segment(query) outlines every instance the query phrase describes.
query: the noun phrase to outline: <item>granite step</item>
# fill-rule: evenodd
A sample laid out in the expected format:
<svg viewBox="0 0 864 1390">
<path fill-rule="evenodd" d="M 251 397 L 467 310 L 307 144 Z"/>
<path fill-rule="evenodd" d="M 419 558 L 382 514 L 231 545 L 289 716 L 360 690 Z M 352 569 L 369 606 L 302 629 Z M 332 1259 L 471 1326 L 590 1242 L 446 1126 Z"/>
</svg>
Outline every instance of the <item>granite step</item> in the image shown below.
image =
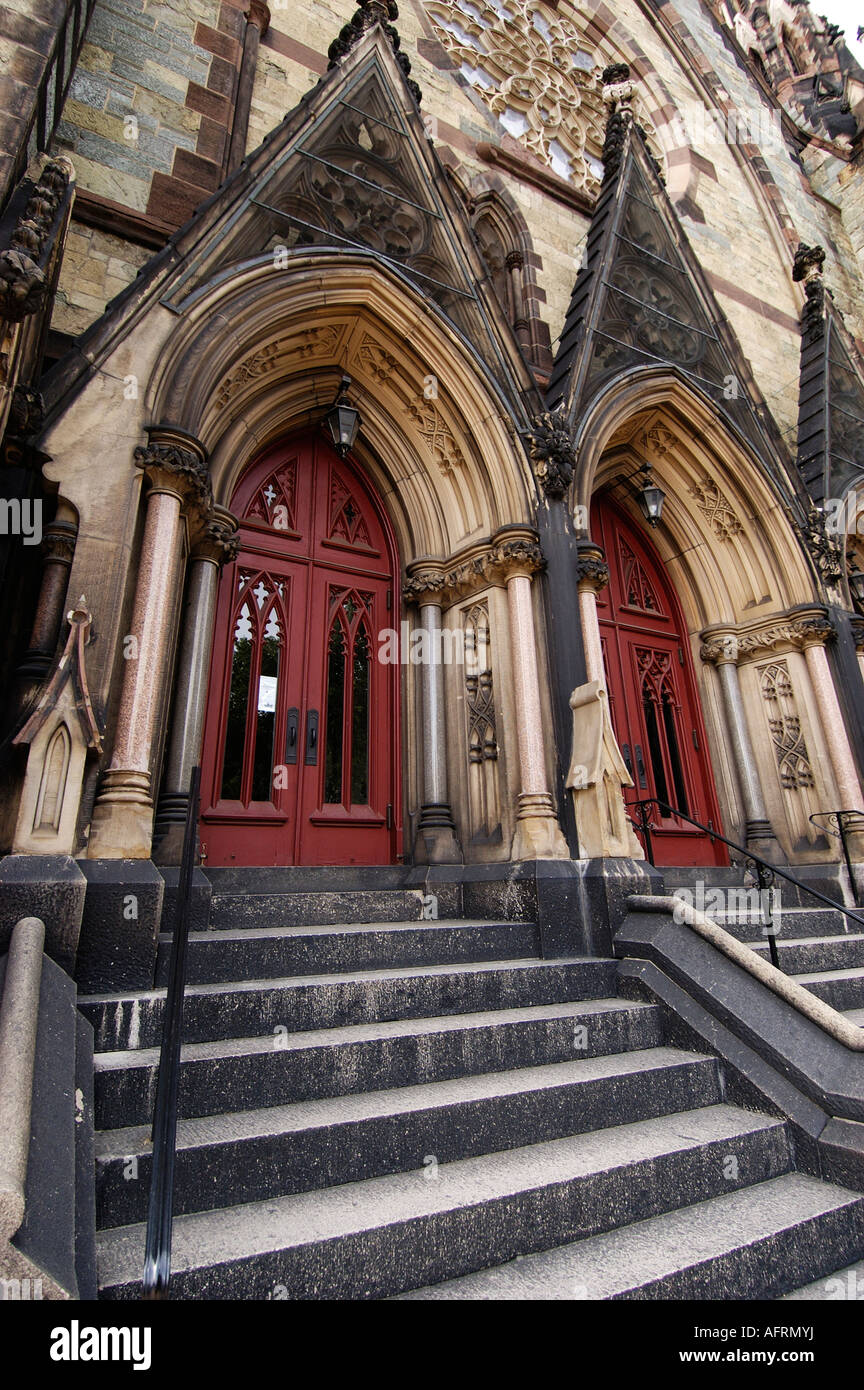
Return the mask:
<svg viewBox="0 0 864 1390">
<path fill-rule="evenodd" d="M 451 1278 L 674 1209 L 685 1192 L 690 1201 L 703 1201 L 737 1188 L 765 1182 L 790 1171 L 791 1158 L 786 1123 L 721 1104 L 440 1165 L 430 1180 L 428 1164 L 418 1170 L 176 1218 L 171 1262 L 173 1299 L 331 1299 L 380 1298 Z M 98 1236 L 98 1261 L 102 1298 L 139 1298 L 145 1226 L 138 1224 L 105 1230 Z"/>
<path fill-rule="evenodd" d="M 722 1097 L 717 1059 L 664 1046 L 647 1050 L 466 1077 L 391 1090 L 183 1120 L 178 1126 L 174 1205 L 175 1214 L 207 1210 L 400 1172 L 580 1133 L 615 1122 L 619 1125 L 721 1101 Z M 96 1136 L 98 1226 L 115 1226 L 146 1220 L 151 1166 L 150 1128 L 144 1126 L 99 1132 Z"/>
<path fill-rule="evenodd" d="M 539 950 L 538 930 L 532 922 L 457 921 L 436 921 L 379 923 L 342 923 L 319 926 L 286 926 L 189 932 L 186 979 L 190 984 L 380 969 L 431 964 L 455 964 L 538 956 Z M 164 986 L 168 977 L 171 936 L 167 934 L 159 937 L 155 984 Z"/>
<path fill-rule="evenodd" d="M 751 1300 L 829 1295 L 785 1292 L 815 1270 L 829 1271 L 864 1250 L 864 1196 L 799 1173 L 791 1173 L 608 1232 L 463 1277 L 400 1295 L 403 1300 Z M 850 1287 L 841 1270 L 842 1287 Z M 864 1276 L 859 1296 L 864 1298 Z"/>
<path fill-rule="evenodd" d="M 661 1043 L 661 1014 L 656 1005 L 618 999 L 603 999 L 494 1010 L 443 1017 L 368 1023 L 296 1033 L 281 1033 L 187 1044 L 181 1051 L 178 1115 L 185 1118 L 385 1089 L 470 1075 L 642 1049 Z M 98 1053 L 95 1058 L 95 1109 L 98 1130 L 145 1124 L 151 1121 L 159 1054 L 157 1048 Z"/>
<path fill-rule="evenodd" d="M 304 976 L 281 979 L 258 978 L 227 983 L 189 985 L 185 994 L 183 1040 L 190 1043 L 266 1034 L 276 1036 L 344 1025 L 457 1014 L 606 997 L 615 992 L 616 973 L 613 961 L 577 958 L 556 960 L 534 959 L 371 971 L 359 974 Z M 84 997 L 79 1005 L 94 1027 L 97 1051 L 148 1048 L 159 1044 L 167 991 L 153 990 Z"/>
</svg>

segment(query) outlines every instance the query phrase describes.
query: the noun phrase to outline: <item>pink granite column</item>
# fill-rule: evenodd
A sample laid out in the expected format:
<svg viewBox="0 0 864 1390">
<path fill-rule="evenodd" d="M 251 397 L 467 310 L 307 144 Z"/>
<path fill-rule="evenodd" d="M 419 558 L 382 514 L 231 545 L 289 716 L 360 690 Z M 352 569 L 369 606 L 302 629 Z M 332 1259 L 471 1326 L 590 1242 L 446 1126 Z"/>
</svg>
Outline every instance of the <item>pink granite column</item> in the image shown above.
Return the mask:
<svg viewBox="0 0 864 1390">
<path fill-rule="evenodd" d="M 569 857 L 569 852 L 557 820 L 547 779 L 535 629 L 532 601 L 531 573 L 537 569 L 541 560 L 538 547 L 518 541 L 504 544 L 501 549 L 508 564 L 506 579 L 508 602 L 516 728 L 520 773 L 517 820 L 511 855 L 514 860 Z"/>
<path fill-rule="evenodd" d="M 111 760 L 94 807 L 88 851 L 89 858 L 147 858 L 150 853 L 153 815 L 151 761 L 157 714 L 164 705 L 165 684 L 170 664 L 170 649 L 183 564 L 185 533 L 184 511 L 191 505 L 209 503 L 210 488 L 203 448 L 180 431 L 150 430 L 150 444 L 135 451 L 137 465 L 144 470 L 149 486 L 144 529 L 130 632 L 123 638 L 125 665 Z"/>
<path fill-rule="evenodd" d="M 864 805 L 853 752 L 848 737 L 843 716 L 837 696 L 824 643 L 827 637 L 833 636 L 833 629 L 827 619 L 819 618 L 801 620 L 795 627 L 801 637 L 811 683 L 816 701 L 838 791 L 840 806 L 825 809 L 861 810 Z M 861 835 L 857 824 L 854 828 Z"/>
<path fill-rule="evenodd" d="M 581 547 L 577 564 L 579 603 L 587 681 L 599 681 L 603 689 L 607 688 L 597 612 L 596 594 L 609 583 L 609 571 L 600 547 Z"/>
</svg>

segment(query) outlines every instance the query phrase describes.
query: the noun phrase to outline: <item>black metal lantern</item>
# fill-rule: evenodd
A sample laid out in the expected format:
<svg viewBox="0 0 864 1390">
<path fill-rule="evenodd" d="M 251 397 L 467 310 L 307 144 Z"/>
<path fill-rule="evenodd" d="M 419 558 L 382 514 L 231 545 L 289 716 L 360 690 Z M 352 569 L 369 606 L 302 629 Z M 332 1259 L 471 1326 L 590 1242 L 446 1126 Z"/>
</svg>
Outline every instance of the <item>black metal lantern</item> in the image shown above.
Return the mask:
<svg viewBox="0 0 864 1390">
<path fill-rule="evenodd" d="M 652 528 L 657 526 L 660 520 L 666 496 L 665 492 L 653 481 L 652 467 L 651 462 L 647 461 L 642 464 L 641 470 L 644 480 L 642 487 L 637 490 L 636 496 L 645 519 Z"/>
<path fill-rule="evenodd" d="M 354 444 L 361 421 L 360 413 L 350 402 L 347 394 L 352 382 L 351 376 L 344 375 L 341 380 L 337 398 L 325 417 L 325 421 L 335 448 L 340 457 L 344 457 Z"/>
</svg>

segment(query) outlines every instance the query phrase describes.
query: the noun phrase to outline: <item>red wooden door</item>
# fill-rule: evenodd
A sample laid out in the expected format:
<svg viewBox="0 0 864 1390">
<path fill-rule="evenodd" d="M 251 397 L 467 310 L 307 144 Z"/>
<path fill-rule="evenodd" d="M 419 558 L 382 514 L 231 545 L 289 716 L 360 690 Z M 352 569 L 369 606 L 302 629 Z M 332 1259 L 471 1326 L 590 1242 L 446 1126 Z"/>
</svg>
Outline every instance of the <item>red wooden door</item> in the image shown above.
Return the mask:
<svg viewBox="0 0 864 1390">
<path fill-rule="evenodd" d="M 369 864 L 394 862 L 401 850 L 401 817 L 398 792 L 398 666 L 379 661 L 379 633 L 392 625 L 395 604 L 395 547 L 384 514 L 367 483 L 319 437 L 309 436 L 272 447 L 243 475 L 230 505 L 240 520 L 240 553 L 222 574 L 216 618 L 203 748 L 201 837 L 209 865 Z"/>
<path fill-rule="evenodd" d="M 613 728 L 635 785 L 624 792 L 627 804 L 652 796 L 723 833 L 684 621 L 676 595 L 651 544 L 609 499 L 601 496 L 592 507 L 591 535 L 605 551 L 610 572 L 610 585 L 598 595 L 598 614 Z M 711 865 L 729 862 L 724 847 L 682 819 L 652 807 L 654 857 L 658 865 Z"/>
</svg>

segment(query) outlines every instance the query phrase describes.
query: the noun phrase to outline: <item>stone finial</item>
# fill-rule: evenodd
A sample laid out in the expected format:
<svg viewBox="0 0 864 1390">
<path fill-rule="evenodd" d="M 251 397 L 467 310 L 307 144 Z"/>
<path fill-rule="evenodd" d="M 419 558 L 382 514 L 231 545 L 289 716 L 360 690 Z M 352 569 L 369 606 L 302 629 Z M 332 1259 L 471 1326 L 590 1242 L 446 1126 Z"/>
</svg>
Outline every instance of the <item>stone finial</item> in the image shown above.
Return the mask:
<svg viewBox="0 0 864 1390">
<path fill-rule="evenodd" d="M 614 176 L 620 167 L 628 132 L 633 120 L 632 101 L 636 87 L 631 79 L 629 66 L 625 63 L 616 63 L 605 68 L 601 77 L 602 88 L 601 97 L 609 112 L 602 155 L 604 166 L 604 180 Z"/>
<path fill-rule="evenodd" d="M 349 23 L 345 25 L 328 49 L 328 71 L 336 67 L 351 51 L 366 31 L 380 23 L 390 42 L 397 62 L 404 73 L 409 90 L 419 106 L 422 99 L 422 93 L 417 83 L 410 78 L 411 66 L 409 59 L 401 50 L 401 39 L 392 22 L 400 15 L 395 0 L 360 0 L 359 5 Z"/>
<path fill-rule="evenodd" d="M 823 248 L 817 245 L 809 246 L 800 242 L 794 255 L 793 266 L 793 280 L 806 282 L 816 276 L 821 276 L 826 254 Z"/>
<path fill-rule="evenodd" d="M 533 421 L 534 429 L 528 437 L 528 450 L 537 480 L 543 492 L 549 497 L 562 498 L 572 482 L 576 460 L 572 440 L 566 425 L 563 409 L 538 415 Z"/>
</svg>

